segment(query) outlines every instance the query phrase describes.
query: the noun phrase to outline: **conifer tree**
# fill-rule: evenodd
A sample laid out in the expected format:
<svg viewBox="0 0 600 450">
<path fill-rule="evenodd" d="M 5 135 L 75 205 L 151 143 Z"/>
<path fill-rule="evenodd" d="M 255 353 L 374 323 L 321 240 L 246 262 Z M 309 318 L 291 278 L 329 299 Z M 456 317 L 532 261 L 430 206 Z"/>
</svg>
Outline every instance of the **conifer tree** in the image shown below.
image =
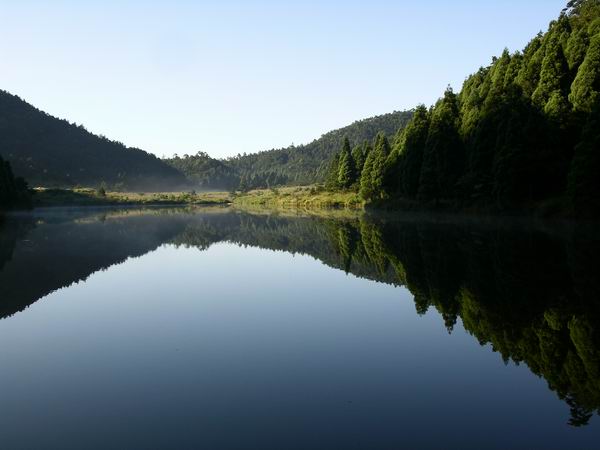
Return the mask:
<svg viewBox="0 0 600 450">
<path fill-rule="evenodd" d="M 532 96 L 533 102 L 541 108 L 545 107 L 552 96 L 563 95 L 568 87 L 569 77 L 569 70 L 567 61 L 563 51 L 558 30 L 551 30 L 549 35 L 545 50 L 544 58 L 541 65 L 540 78 L 538 85 Z"/>
<path fill-rule="evenodd" d="M 530 97 L 537 87 L 540 77 L 540 72 L 545 51 L 544 46 L 544 37 L 540 32 L 527 46 L 523 53 L 523 62 L 517 78 L 517 83 L 523 90 L 524 95 Z"/>
<path fill-rule="evenodd" d="M 336 153 L 330 162 L 325 182 L 325 187 L 329 190 L 333 191 L 339 189 L 338 176 L 339 178 L 339 170 L 340 154 Z"/>
<path fill-rule="evenodd" d="M 373 149 L 369 154 L 361 178 L 361 194 L 366 201 L 384 198 L 386 193 L 384 189 L 387 164 L 387 160 L 390 153 L 390 145 L 385 135 L 379 133 L 376 138 L 375 144 Z"/>
<path fill-rule="evenodd" d="M 586 29 L 583 27 L 572 33 L 568 41 L 566 51 L 566 55 L 570 71 L 575 74 L 579 67 L 582 63 L 586 55 L 587 48 L 589 44 L 589 38 Z"/>
<path fill-rule="evenodd" d="M 579 69 L 571 87 L 571 93 L 569 98 L 576 112 L 589 113 L 600 100 L 600 33 L 592 38 L 584 60 Z"/>
<path fill-rule="evenodd" d="M 388 158 L 391 152 L 391 148 L 388 139 L 384 134 L 380 133 L 379 136 L 379 143 L 374 149 L 375 157 L 373 161 L 373 166 L 371 174 L 374 198 L 381 199 L 385 198 L 387 193 L 385 191 L 385 180 L 387 168 Z"/>
<path fill-rule="evenodd" d="M 348 139 L 344 138 L 343 146 L 340 154 L 338 168 L 338 176 L 337 183 L 341 188 L 346 189 L 353 185 L 356 180 L 356 172 L 355 165 L 350 148 L 350 144 Z"/>
<path fill-rule="evenodd" d="M 418 192 L 420 175 L 423 159 L 423 154 L 428 134 L 430 120 L 428 110 L 424 105 L 419 105 L 415 111 L 413 118 L 406 128 L 399 145 L 399 160 L 398 167 L 399 187 L 401 195 L 411 198 L 415 198 Z"/>
<path fill-rule="evenodd" d="M 363 199 L 368 201 L 373 198 L 374 193 L 374 189 L 372 181 L 372 175 L 373 171 L 374 161 L 376 157 L 374 150 L 369 151 L 367 156 L 365 162 L 361 175 L 360 182 L 360 188 L 359 192 Z"/>
<path fill-rule="evenodd" d="M 459 114 L 457 97 L 449 86 L 444 96 L 437 104 L 433 111 L 426 144 L 424 150 L 422 167 L 420 176 L 418 198 L 423 201 L 437 201 L 443 198 L 452 198 L 456 189 L 456 183 L 464 167 L 464 152 L 458 131 L 458 124 Z"/>
<path fill-rule="evenodd" d="M 352 158 L 354 162 L 355 166 L 356 181 L 358 181 L 361 173 L 364 166 L 365 158 L 364 150 L 364 146 L 358 144 L 352 151 Z"/>
</svg>

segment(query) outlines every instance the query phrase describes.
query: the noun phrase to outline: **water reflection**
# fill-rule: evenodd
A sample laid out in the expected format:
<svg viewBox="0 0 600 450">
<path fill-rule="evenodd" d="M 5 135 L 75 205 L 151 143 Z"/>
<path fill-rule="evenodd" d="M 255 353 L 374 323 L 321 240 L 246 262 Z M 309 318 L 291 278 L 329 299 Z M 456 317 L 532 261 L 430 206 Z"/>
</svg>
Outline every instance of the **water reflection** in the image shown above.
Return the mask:
<svg viewBox="0 0 600 450">
<path fill-rule="evenodd" d="M 5 218 L 0 225 L 0 317 L 7 318 L 61 287 L 68 286 L 110 266 L 152 251 L 164 244 L 205 249 L 216 243 L 225 241 L 241 245 L 310 255 L 327 265 L 370 280 L 407 287 L 413 295 L 417 314 L 423 314 L 433 307 L 441 315 L 450 334 L 460 317 L 465 328 L 481 345 L 490 344 L 504 360 L 526 364 L 531 371 L 546 380 L 550 387 L 571 409 L 570 425 L 585 426 L 600 407 L 600 335 L 596 328 L 600 318 L 600 260 L 600 240 L 592 227 L 564 224 L 544 225 L 514 221 L 481 221 L 416 217 L 393 219 L 378 217 L 322 218 L 251 214 L 224 209 L 189 211 L 160 209 L 138 210 L 51 212 Z"/>
</svg>

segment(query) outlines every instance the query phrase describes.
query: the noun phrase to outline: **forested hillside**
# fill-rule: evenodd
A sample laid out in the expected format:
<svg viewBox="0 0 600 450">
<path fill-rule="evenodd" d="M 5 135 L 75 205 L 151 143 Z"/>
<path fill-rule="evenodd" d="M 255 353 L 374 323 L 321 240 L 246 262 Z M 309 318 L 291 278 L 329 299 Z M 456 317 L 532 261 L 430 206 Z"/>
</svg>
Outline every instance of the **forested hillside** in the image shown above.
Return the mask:
<svg viewBox="0 0 600 450">
<path fill-rule="evenodd" d="M 489 65 L 467 78 L 459 94 L 448 88 L 443 97 L 431 108 L 420 106 L 395 143 L 390 144 L 382 134 L 374 142 L 374 150 L 360 155 L 365 160 L 363 169 L 345 144 L 329 174 L 330 186 L 359 189 L 364 199 L 370 202 L 405 202 L 427 205 L 466 208 L 483 208 L 506 211 L 536 208 L 570 210 L 579 215 L 598 214 L 600 207 L 600 0 L 572 0 L 546 32 L 536 35 L 522 52 L 510 53 L 506 51 Z"/>
<path fill-rule="evenodd" d="M 378 133 L 382 133 L 392 139 L 398 131 L 404 128 L 412 116 L 412 111 L 402 111 L 378 116 L 356 122 L 346 127 L 329 132 L 309 144 L 265 151 L 254 154 L 240 155 L 224 160 L 217 160 L 200 151 L 197 155 L 176 156 L 165 161 L 185 174 L 194 183 L 203 188 L 236 188 L 240 185 L 242 189 L 261 188 L 289 184 L 307 184 L 324 181 L 330 162 L 345 136 L 356 144 L 372 140 Z"/>
<path fill-rule="evenodd" d="M 179 172 L 152 155 L 139 149 L 126 147 L 122 144 L 90 133 L 82 127 L 51 116 L 35 108 L 18 97 L 0 90 L 0 154 L 11 163 L 16 176 L 22 176 L 32 185 L 68 187 L 77 185 L 86 186 L 97 186 L 103 183 L 113 189 L 134 189 L 157 190 L 179 188 L 186 184 L 186 180 Z"/>
<path fill-rule="evenodd" d="M 12 171 L 11 165 L 0 156 L 0 210 L 16 206 L 26 206 L 30 204 L 30 199 L 27 184 L 22 178 L 15 178 Z"/>
</svg>

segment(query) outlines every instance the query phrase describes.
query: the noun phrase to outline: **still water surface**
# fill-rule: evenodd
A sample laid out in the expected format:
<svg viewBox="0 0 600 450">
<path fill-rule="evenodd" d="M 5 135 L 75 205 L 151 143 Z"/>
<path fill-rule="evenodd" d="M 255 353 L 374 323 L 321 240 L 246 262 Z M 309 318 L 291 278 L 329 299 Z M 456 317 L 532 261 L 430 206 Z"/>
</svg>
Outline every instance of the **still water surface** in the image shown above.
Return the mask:
<svg viewBox="0 0 600 450">
<path fill-rule="evenodd" d="M 52 210 L 4 218 L 0 230 L 0 449 L 52 448 L 361 449 L 435 448 L 488 449 L 595 449 L 600 443 L 600 336 L 597 329 L 600 315 L 600 241 L 592 227 L 417 217 L 386 219 L 379 217 L 314 218 L 242 213 L 230 210 Z"/>
</svg>

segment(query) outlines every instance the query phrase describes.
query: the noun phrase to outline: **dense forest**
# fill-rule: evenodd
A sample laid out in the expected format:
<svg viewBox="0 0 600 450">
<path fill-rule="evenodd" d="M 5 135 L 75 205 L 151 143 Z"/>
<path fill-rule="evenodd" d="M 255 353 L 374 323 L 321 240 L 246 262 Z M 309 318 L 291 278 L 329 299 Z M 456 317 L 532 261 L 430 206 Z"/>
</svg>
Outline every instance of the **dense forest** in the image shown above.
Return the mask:
<svg viewBox="0 0 600 450">
<path fill-rule="evenodd" d="M 51 116 L 37 109 L 19 98 L 4 91 L 0 91 L 0 154 L 11 163 L 15 175 L 25 178 L 32 186 L 71 187 L 79 185 L 90 187 L 106 184 L 110 189 L 136 189 L 152 191 L 178 188 L 187 184 L 184 176 L 155 156 L 136 148 L 129 148 L 120 143 L 89 133 L 85 128 Z"/>
<path fill-rule="evenodd" d="M 379 135 L 372 146 L 364 145 L 351 149 L 347 140 L 329 168 L 328 185 L 334 189 L 357 189 L 367 202 L 409 205 L 413 204 L 437 207 L 487 209 L 506 211 L 537 208 L 548 212 L 569 210 L 578 215 L 597 215 L 600 211 L 600 42 L 600 2 L 596 0 L 572 0 L 546 32 L 536 35 L 522 52 L 511 53 L 507 50 L 490 64 L 467 78 L 459 94 L 448 88 L 442 98 L 432 107 L 419 106 L 410 122 L 391 143 L 385 135 Z"/>
<path fill-rule="evenodd" d="M 192 155 L 175 156 L 164 161 L 183 173 L 197 187 L 211 189 L 239 189 L 265 188 L 284 185 L 301 185 L 324 181 L 329 166 L 329 162 L 335 154 L 345 136 L 357 142 L 370 141 L 379 133 L 383 133 L 389 139 L 393 139 L 397 132 L 405 127 L 412 116 L 411 110 L 386 114 L 359 121 L 340 129 L 329 132 L 309 144 L 265 151 L 254 154 L 244 154 L 222 160 L 212 158 L 202 151 Z"/>
<path fill-rule="evenodd" d="M 152 250 L 165 243 L 204 250 L 221 241 L 298 254 L 311 255 L 329 266 L 363 278 L 407 288 L 413 295 L 416 312 L 438 311 L 448 332 L 461 325 L 482 345 L 490 346 L 505 361 L 525 364 L 532 372 L 543 378 L 571 410 L 570 423 L 574 426 L 585 426 L 600 409 L 600 334 L 596 328 L 600 322 L 600 306 L 597 301 L 600 240 L 593 225 L 533 223 L 520 220 L 462 220 L 440 216 L 404 215 L 393 220 L 367 216 L 341 219 L 255 215 L 232 211 L 214 210 L 198 214 L 169 210 L 125 211 L 58 213 L 39 222 L 28 216 L 0 222 L 0 317 L 11 316 L 56 289 L 87 278 L 90 274 Z M 37 283 L 23 283 L 21 273 L 30 273 Z M 56 260 L 57 249 L 70 257 Z"/>
<path fill-rule="evenodd" d="M 9 162 L 3 160 L 0 155 L 0 210 L 18 206 L 28 206 L 30 203 L 30 197 L 27 184 L 23 178 L 19 177 L 15 178 L 11 166 Z"/>
</svg>

